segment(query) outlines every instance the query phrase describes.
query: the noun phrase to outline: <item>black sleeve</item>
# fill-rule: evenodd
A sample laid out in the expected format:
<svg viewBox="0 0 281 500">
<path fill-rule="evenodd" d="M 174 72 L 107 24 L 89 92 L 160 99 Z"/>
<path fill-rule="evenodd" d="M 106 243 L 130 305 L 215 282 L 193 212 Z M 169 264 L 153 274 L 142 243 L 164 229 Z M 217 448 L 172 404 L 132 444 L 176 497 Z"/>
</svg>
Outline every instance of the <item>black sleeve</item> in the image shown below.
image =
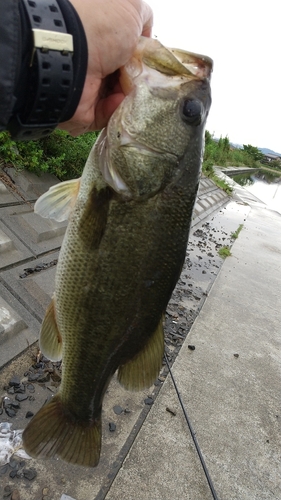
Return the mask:
<svg viewBox="0 0 281 500">
<path fill-rule="evenodd" d="M 5 129 L 11 115 L 16 102 L 16 98 L 14 94 L 20 68 L 21 38 L 21 28 L 19 8 L 19 4 L 18 0 L 8 0 L 4 1 L 0 0 L 0 5 L 0 130 Z"/>
<path fill-rule="evenodd" d="M 24 4 L 24 0 L 0 0 L 0 130 L 8 129 L 16 139 L 22 139 L 21 130 L 18 135 L 16 131 L 19 122 L 28 128 L 27 138 L 39 138 L 41 131 L 40 126 L 45 134 L 44 128 L 49 126 L 53 128 L 59 123 L 70 119 L 76 111 L 84 86 L 88 59 L 87 42 L 82 23 L 75 9 L 68 0 L 56 0 L 62 14 L 64 23 L 68 34 L 72 35 L 74 51 L 70 55 L 72 63 L 72 73 L 67 96 L 62 104 L 58 105 L 61 93 L 63 78 L 63 64 L 52 64 L 53 72 L 52 89 L 49 93 L 45 104 L 37 103 L 42 92 L 42 73 L 41 80 L 38 76 L 38 64 L 34 55 L 32 28 L 26 9 L 30 5 L 32 12 L 38 7 L 43 17 L 37 21 L 35 15 L 31 14 L 35 22 L 35 27 L 41 29 L 41 22 L 44 29 L 54 31 L 53 27 L 57 15 L 58 9 L 51 0 L 45 0 L 41 5 L 31 1 Z M 35 131 L 34 136 L 29 135 L 30 130 Z M 38 128 L 39 137 L 36 128 Z"/>
</svg>

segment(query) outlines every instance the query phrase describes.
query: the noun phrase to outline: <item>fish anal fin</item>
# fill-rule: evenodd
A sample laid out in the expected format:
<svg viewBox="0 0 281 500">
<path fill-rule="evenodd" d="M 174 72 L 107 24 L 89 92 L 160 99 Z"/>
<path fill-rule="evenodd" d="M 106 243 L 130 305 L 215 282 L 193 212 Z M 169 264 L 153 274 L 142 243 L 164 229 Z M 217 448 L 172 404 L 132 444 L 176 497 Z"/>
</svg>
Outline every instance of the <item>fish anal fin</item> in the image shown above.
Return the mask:
<svg viewBox="0 0 281 500">
<path fill-rule="evenodd" d="M 45 218 L 54 219 L 59 222 L 66 221 L 69 217 L 77 198 L 80 186 L 80 179 L 74 179 L 59 183 L 53 186 L 36 201 L 34 208 L 34 212 Z"/>
<path fill-rule="evenodd" d="M 97 419 L 87 422 L 81 422 L 75 419 L 65 410 L 61 400 L 60 394 L 56 394 L 47 404 L 40 409 L 27 426 L 23 433 L 23 442 L 25 450 L 30 456 L 40 458 L 49 458 L 57 456 L 66 462 L 87 467 L 95 467 L 99 461 L 101 445 L 101 420 L 100 415 Z"/>
<path fill-rule="evenodd" d="M 162 366 L 162 362 L 164 351 L 164 343 L 163 322 L 162 318 L 153 334 L 140 352 L 124 365 L 119 366 L 117 378 L 121 385 L 128 390 L 137 391 L 151 386 L 158 376 Z"/>
<path fill-rule="evenodd" d="M 47 310 L 41 327 L 39 345 L 40 349 L 47 358 L 53 361 L 57 361 L 61 360 L 62 356 L 62 338 L 58 328 L 56 320 L 55 307 L 55 302 L 54 298 L 53 298 Z"/>
</svg>

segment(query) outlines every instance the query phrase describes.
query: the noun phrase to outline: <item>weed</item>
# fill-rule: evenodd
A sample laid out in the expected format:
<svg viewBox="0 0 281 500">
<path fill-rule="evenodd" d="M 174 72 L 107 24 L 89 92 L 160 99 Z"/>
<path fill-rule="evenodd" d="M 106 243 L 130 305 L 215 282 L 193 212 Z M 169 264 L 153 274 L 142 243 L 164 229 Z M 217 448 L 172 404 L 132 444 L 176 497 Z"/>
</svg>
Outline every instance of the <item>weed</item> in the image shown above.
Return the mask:
<svg viewBox="0 0 281 500">
<path fill-rule="evenodd" d="M 233 190 L 233 189 L 227 182 L 222 179 L 221 179 L 214 174 L 214 175 L 211 176 L 212 180 L 214 181 L 216 185 L 222 189 L 230 196 Z"/>
<path fill-rule="evenodd" d="M 235 232 L 231 233 L 231 238 L 233 239 L 237 239 L 243 227 L 243 224 L 240 224 L 238 228 Z"/>
<path fill-rule="evenodd" d="M 228 246 L 224 246 L 219 249 L 218 254 L 223 258 L 227 258 L 225 257 L 231 256 L 230 248 Z"/>
</svg>

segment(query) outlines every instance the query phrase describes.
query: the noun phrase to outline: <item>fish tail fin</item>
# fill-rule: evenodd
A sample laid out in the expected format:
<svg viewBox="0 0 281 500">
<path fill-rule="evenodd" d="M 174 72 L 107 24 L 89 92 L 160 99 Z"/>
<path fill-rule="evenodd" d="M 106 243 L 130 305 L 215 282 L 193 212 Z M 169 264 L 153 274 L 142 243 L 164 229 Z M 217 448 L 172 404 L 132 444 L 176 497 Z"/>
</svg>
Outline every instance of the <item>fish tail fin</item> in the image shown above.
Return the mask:
<svg viewBox="0 0 281 500">
<path fill-rule="evenodd" d="M 65 410 L 61 401 L 60 394 L 57 394 L 44 406 L 39 411 L 33 418 L 27 426 L 23 433 L 23 442 L 26 452 L 33 457 L 42 458 L 49 458 L 57 456 L 69 463 L 91 467 L 95 467 L 99 461 L 101 445 L 101 420 L 100 416 L 96 419 L 88 424 L 79 422 L 71 417 Z"/>
<path fill-rule="evenodd" d="M 120 384 L 126 389 L 134 391 L 142 390 L 151 386 L 159 375 L 162 365 L 164 350 L 163 318 L 162 317 L 156 329 L 144 347 L 140 352 L 124 365 L 119 366 L 117 378 Z"/>
</svg>

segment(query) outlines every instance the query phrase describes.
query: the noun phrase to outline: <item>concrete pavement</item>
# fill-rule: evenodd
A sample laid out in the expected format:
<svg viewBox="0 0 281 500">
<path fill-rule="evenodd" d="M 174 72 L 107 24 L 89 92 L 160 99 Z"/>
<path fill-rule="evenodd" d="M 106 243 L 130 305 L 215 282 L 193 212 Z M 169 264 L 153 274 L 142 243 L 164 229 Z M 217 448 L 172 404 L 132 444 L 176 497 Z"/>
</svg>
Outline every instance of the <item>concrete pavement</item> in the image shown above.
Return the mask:
<svg viewBox="0 0 281 500">
<path fill-rule="evenodd" d="M 280 392 L 281 274 L 281 217 L 278 213 L 252 206 L 241 232 L 231 250 L 232 255 L 226 259 L 206 301 L 189 334 L 172 368 L 179 390 L 192 423 L 216 491 L 220 500 L 276 500 L 281 498 L 281 471 Z M 156 500 L 208 500 L 213 498 L 208 486 L 171 381 L 168 377 L 113 484 L 105 498 L 109 500 L 130 500 L 134 498 Z M 195 346 L 194 352 L 187 347 L 191 344 Z M 177 415 L 172 415 L 167 408 L 171 409 Z"/>
</svg>

